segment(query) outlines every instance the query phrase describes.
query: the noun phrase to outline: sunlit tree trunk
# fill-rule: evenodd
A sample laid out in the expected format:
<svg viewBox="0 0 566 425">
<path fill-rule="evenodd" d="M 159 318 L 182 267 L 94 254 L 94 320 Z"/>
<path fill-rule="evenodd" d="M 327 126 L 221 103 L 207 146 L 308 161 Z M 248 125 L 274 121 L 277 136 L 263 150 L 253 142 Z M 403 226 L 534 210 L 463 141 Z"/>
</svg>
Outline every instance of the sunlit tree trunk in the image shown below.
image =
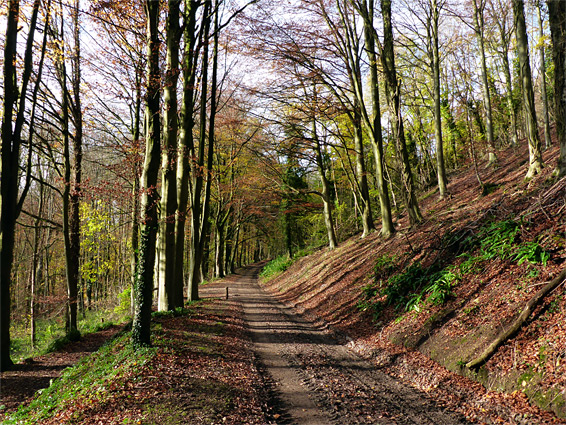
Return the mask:
<svg viewBox="0 0 566 425">
<path fill-rule="evenodd" d="M 155 1 L 147 0 L 145 6 L 147 21 L 147 83 L 145 124 L 146 132 L 146 150 L 141 182 L 142 197 L 141 202 L 140 248 L 135 288 L 135 310 L 132 328 L 132 345 L 137 348 L 151 345 L 151 334 L 150 329 L 153 292 L 153 272 L 155 260 L 155 250 L 158 221 L 157 207 L 159 198 L 157 188 L 157 183 L 159 171 L 161 123 L 160 116 L 159 30 L 158 26 L 160 3 Z"/>
<path fill-rule="evenodd" d="M 363 231 L 361 237 L 363 238 L 369 235 L 369 234 L 374 228 L 369 191 L 368 181 L 366 169 L 364 148 L 363 143 L 363 130 L 361 120 L 361 115 L 359 111 L 359 107 L 356 104 L 354 114 L 354 142 L 356 154 L 355 160 L 356 166 L 357 183 L 359 192 L 360 210 L 362 221 L 362 225 Z"/>
<path fill-rule="evenodd" d="M 545 148 L 548 149 L 551 145 L 551 139 L 550 124 L 547 95 L 546 72 L 545 52 L 544 35 L 543 22 L 541 10 L 542 4 L 542 0 L 538 0 L 536 5 L 539 28 L 539 56 L 540 62 L 541 84 L 541 97 L 543 110 L 542 110 L 544 122 L 544 128 Z"/>
<path fill-rule="evenodd" d="M 185 240 L 185 229 L 189 205 L 189 180 L 191 171 L 190 158 L 194 149 L 193 130 L 195 123 L 193 115 L 195 100 L 196 64 L 196 56 L 195 48 L 197 40 L 195 35 L 196 25 L 196 18 L 199 2 L 195 0 L 185 0 L 184 23 L 184 36 L 183 77 L 183 94 L 181 106 L 181 125 L 179 139 L 177 162 L 177 209 L 175 226 L 176 250 L 174 286 L 175 300 L 179 295 L 183 298 L 184 280 Z"/>
<path fill-rule="evenodd" d="M 487 139 L 487 144 L 489 159 L 489 164 L 493 164 L 496 160 L 492 112 L 491 97 L 489 89 L 488 74 L 485 49 L 485 32 L 484 13 L 486 0 L 473 0 L 474 12 L 474 23 L 479 49 L 481 64 L 481 68 L 482 90 L 486 123 L 485 127 Z"/>
<path fill-rule="evenodd" d="M 562 0 L 547 0 L 552 41 L 552 51 L 554 66 L 554 77 L 555 121 L 557 138 L 560 148 L 560 154 L 556 172 L 560 178 L 566 176 L 566 3 Z"/>
<path fill-rule="evenodd" d="M 203 39 L 204 43 L 203 48 L 203 53 L 201 78 L 200 131 L 197 147 L 193 145 L 190 149 L 190 154 L 195 162 L 191 170 L 191 190 L 190 194 L 191 202 L 191 237 L 189 247 L 190 251 L 188 293 L 188 300 L 194 301 L 199 299 L 198 288 L 201 272 L 200 267 L 203 256 L 202 245 L 204 233 L 202 228 L 204 221 L 204 215 L 203 188 L 205 176 L 207 169 L 204 168 L 207 118 L 208 82 L 208 61 L 209 57 L 208 40 L 210 29 L 210 0 L 205 1 L 203 13 Z M 210 96 L 214 96 L 213 92 Z"/>
<path fill-rule="evenodd" d="M 385 79 L 386 87 L 386 95 L 389 106 L 392 124 L 393 136 L 396 142 L 396 148 L 401 168 L 402 192 L 411 225 L 414 225 L 420 222 L 422 218 L 415 193 L 413 177 L 409 161 L 409 157 L 406 144 L 403 120 L 401 109 L 400 88 L 400 84 L 397 78 L 393 40 L 393 31 L 391 17 L 391 0 L 381 0 L 382 12 L 384 27 L 384 39 L 382 55 L 381 56 Z"/>
<path fill-rule="evenodd" d="M 175 269 L 175 216 L 177 207 L 176 175 L 178 126 L 177 87 L 179 72 L 179 51 L 180 29 L 179 23 L 180 7 L 180 0 L 170 0 L 167 21 L 167 69 L 164 82 L 164 122 L 162 158 L 161 195 L 159 234 L 158 241 L 158 266 L 159 270 L 158 293 L 158 309 L 163 312 L 183 305 L 183 298 L 175 299 L 174 287 Z"/>
<path fill-rule="evenodd" d="M 529 167 L 527 173 L 526 178 L 531 178 L 540 172 L 543 165 L 540 139 L 539 141 L 534 96 L 528 47 L 528 40 L 527 36 L 524 12 L 524 5 L 522 0 L 513 0 L 513 11 L 515 23 L 519 64 L 519 72 L 523 96 L 523 105 L 525 116 L 525 121 L 529 151 Z"/>
<path fill-rule="evenodd" d="M 373 149 L 374 157 L 376 164 L 376 180 L 379 196 L 382 228 L 380 233 L 385 238 L 390 237 L 395 231 L 393 223 L 388 189 L 385 177 L 385 161 L 383 149 L 383 139 L 381 121 L 381 114 L 379 94 L 378 67 L 378 60 L 376 50 L 376 35 L 374 27 L 374 0 L 363 1 L 363 3 L 358 0 L 351 0 L 357 10 L 363 19 L 363 26 L 365 45 L 365 49 L 369 62 L 370 77 L 369 81 L 370 99 L 372 107 L 371 116 L 366 117 L 364 115 Z M 361 103 L 363 101 L 363 92 L 360 86 L 354 89 Z"/>
<path fill-rule="evenodd" d="M 442 130 L 441 97 L 440 74 L 439 32 L 439 24 L 440 12 L 437 0 L 430 0 L 430 8 L 427 15 L 427 35 L 428 53 L 433 83 L 434 109 L 434 121 L 436 148 L 436 164 L 439 196 L 442 200 L 447 194 L 447 186 L 446 167 L 444 155 L 444 146 Z"/>
</svg>

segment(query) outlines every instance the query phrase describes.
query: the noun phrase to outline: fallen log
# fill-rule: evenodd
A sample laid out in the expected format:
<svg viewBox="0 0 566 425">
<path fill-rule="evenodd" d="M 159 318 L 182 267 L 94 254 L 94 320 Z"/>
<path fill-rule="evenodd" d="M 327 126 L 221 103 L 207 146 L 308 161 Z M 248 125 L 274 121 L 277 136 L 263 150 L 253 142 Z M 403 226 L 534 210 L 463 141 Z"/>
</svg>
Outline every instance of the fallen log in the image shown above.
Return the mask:
<svg viewBox="0 0 566 425">
<path fill-rule="evenodd" d="M 486 348 L 480 355 L 466 364 L 466 367 L 470 369 L 475 369 L 487 362 L 491 356 L 495 353 L 499 346 L 516 333 L 523 325 L 527 320 L 534 309 L 544 298 L 548 294 L 562 283 L 563 283 L 566 278 L 566 268 L 560 274 L 542 288 L 529 300 L 524 308 L 514 321 L 510 325 L 510 326 L 499 334 Z"/>
</svg>

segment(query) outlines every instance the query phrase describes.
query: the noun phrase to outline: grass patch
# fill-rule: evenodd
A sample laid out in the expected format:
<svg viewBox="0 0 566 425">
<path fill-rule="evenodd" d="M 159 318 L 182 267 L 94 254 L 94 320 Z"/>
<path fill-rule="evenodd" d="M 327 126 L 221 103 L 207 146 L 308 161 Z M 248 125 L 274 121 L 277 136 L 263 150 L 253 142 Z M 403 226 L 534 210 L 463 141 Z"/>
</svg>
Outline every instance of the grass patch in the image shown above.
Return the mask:
<svg viewBox="0 0 566 425">
<path fill-rule="evenodd" d="M 65 323 L 63 317 L 36 319 L 36 340 L 33 348 L 31 344 L 29 326 L 26 322 L 13 323 L 11 329 L 11 357 L 15 362 L 49 353 L 61 349 L 64 345 L 73 340 L 73 336 L 67 335 L 65 331 Z M 116 325 L 122 324 L 130 320 L 129 311 L 119 312 L 103 309 L 99 310 L 86 311 L 84 315 L 80 314 L 78 320 L 78 331 L 83 335 L 100 331 Z"/>
<path fill-rule="evenodd" d="M 134 351 L 131 347 L 130 340 L 130 333 L 125 333 L 105 345 L 97 352 L 84 358 L 73 367 L 65 370 L 60 378 L 55 380 L 49 387 L 39 391 L 37 396 L 29 405 L 19 409 L 2 423 L 7 425 L 24 423 L 29 424 L 41 423 L 62 414 L 72 406 L 97 404 L 102 403 L 110 396 L 112 388 L 120 377 L 136 376 L 141 369 L 155 354 L 155 349 L 150 348 L 143 350 Z M 71 422 L 80 421 L 83 410 L 74 408 L 72 418 L 66 418 L 64 422 Z"/>
</svg>

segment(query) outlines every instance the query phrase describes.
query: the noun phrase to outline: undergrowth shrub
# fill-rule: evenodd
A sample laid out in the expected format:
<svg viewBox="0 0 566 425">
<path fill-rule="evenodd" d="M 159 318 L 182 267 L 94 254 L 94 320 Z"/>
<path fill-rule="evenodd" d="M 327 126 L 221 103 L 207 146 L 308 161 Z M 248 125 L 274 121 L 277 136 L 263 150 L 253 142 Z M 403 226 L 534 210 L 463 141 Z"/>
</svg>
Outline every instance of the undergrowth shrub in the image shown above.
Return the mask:
<svg viewBox="0 0 566 425">
<path fill-rule="evenodd" d="M 357 305 L 359 310 L 372 312 L 374 319 L 378 318 L 385 307 L 391 306 L 406 311 L 421 311 L 424 304 L 441 305 L 451 296 L 453 287 L 466 275 L 476 272 L 483 262 L 497 259 L 513 261 L 520 265 L 524 263 L 546 265 L 551 255 L 536 241 L 520 242 L 520 231 L 524 221 L 507 220 L 487 223 L 475 234 L 466 231 L 446 234 L 441 241 L 442 247 L 456 256 L 451 258 L 465 258 L 458 266 L 450 264 L 446 266 L 440 265 L 440 260 L 431 266 L 426 268 L 417 262 L 396 273 L 400 266 L 396 257 L 384 256 L 377 258 L 374 267 L 374 279 L 362 289 L 361 299 Z M 447 259 L 443 258 L 444 265 Z"/>
<path fill-rule="evenodd" d="M 303 257 L 309 255 L 313 252 L 311 248 L 305 248 L 298 251 L 294 254 L 292 258 L 288 255 L 284 255 L 277 257 L 266 264 L 266 266 L 261 270 L 260 276 L 266 279 L 273 277 L 287 270 L 294 262 Z"/>
<path fill-rule="evenodd" d="M 267 263 L 260 274 L 260 276 L 267 279 L 285 271 L 293 264 L 294 260 L 285 255 L 276 258 Z"/>
</svg>

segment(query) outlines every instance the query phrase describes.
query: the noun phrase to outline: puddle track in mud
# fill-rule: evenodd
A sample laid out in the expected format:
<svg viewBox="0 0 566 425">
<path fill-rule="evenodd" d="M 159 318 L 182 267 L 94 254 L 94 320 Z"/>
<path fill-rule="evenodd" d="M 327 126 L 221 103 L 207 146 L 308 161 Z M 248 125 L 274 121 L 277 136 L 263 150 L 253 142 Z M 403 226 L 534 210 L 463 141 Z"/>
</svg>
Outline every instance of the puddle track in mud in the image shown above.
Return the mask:
<svg viewBox="0 0 566 425">
<path fill-rule="evenodd" d="M 245 269 L 236 281 L 230 284 L 230 299 L 242 304 L 245 321 L 251 334 L 255 350 L 267 382 L 272 382 L 270 405 L 276 413 L 276 423 L 281 424 L 320 425 L 325 424 L 374 424 L 391 425 L 395 424 L 446 425 L 469 424 L 462 416 L 446 409 L 430 400 L 424 393 L 404 385 L 367 361 L 356 355 L 331 335 L 303 318 L 262 290 L 258 284 L 257 277 L 260 267 L 250 267 Z"/>
</svg>

